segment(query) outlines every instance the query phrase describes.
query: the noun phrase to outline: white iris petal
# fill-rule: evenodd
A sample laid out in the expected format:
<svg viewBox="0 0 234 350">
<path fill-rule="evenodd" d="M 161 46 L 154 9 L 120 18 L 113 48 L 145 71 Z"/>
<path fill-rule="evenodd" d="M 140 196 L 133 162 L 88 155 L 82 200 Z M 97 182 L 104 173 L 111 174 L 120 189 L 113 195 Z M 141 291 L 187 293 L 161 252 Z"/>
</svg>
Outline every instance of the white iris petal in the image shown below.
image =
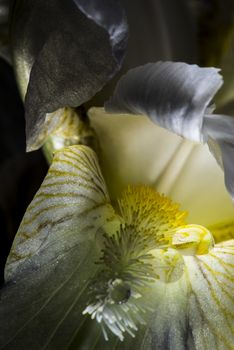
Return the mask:
<svg viewBox="0 0 234 350">
<path fill-rule="evenodd" d="M 120 80 L 117 85 L 112 98 L 105 105 L 107 112 L 120 113 L 130 113 L 147 115 L 155 123 L 190 140 L 197 141 L 206 142 L 209 137 L 213 138 L 218 144 L 220 148 L 224 167 L 226 186 L 233 200 L 234 197 L 234 171 L 232 163 L 234 135 L 230 130 L 234 130 L 234 118 L 223 116 L 205 116 L 210 110 L 209 106 L 214 96 L 222 84 L 222 79 L 218 69 L 212 68 L 201 68 L 196 65 L 189 65 L 184 63 L 162 62 L 157 62 L 144 65 L 131 70 L 124 76 Z"/>
<path fill-rule="evenodd" d="M 212 225 L 233 219 L 233 205 L 224 185 L 222 170 L 210 153 L 207 146 L 186 140 L 154 124 L 144 116 L 137 116 L 108 114 L 101 108 L 92 108 L 89 112 L 92 124 L 99 137 L 101 149 L 100 158 L 106 181 L 112 198 L 116 197 L 127 184 L 137 184 L 141 183 L 152 186 L 158 191 L 163 193 L 182 205 L 182 209 L 189 211 L 188 222 L 204 225 Z"/>
</svg>

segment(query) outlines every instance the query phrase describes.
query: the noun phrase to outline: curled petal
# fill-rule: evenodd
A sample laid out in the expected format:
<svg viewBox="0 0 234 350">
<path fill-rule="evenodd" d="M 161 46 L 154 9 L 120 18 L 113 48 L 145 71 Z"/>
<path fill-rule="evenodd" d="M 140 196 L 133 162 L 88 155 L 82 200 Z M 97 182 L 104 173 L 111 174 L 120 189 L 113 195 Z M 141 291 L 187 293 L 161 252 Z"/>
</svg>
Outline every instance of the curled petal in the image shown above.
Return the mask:
<svg viewBox="0 0 234 350">
<path fill-rule="evenodd" d="M 75 0 L 62 1 L 52 0 L 48 4 L 37 0 L 32 3 L 25 1 L 16 1 L 14 8 L 11 31 L 13 44 L 13 54 L 17 77 L 21 90 L 22 95 L 25 99 L 27 148 L 31 150 L 38 148 L 37 141 L 45 126 L 46 113 L 51 113 L 62 107 L 70 106 L 75 107 L 89 100 L 116 72 L 120 68 L 126 46 L 127 28 L 124 13 L 119 5 L 114 1 L 99 0 L 93 7 L 93 1 L 87 2 Z M 109 20 L 114 17 L 114 24 Z"/>
<path fill-rule="evenodd" d="M 106 103 L 105 107 L 108 112 L 141 114 L 148 115 L 152 121 L 165 128 L 179 135 L 195 141 L 203 141 L 202 129 L 204 113 L 212 99 L 222 84 L 222 77 L 218 74 L 219 70 L 214 68 L 201 68 L 196 65 L 189 65 L 184 63 L 162 62 L 157 62 L 144 65 L 131 70 L 124 76 L 120 79 L 115 90 L 112 98 Z"/>
</svg>

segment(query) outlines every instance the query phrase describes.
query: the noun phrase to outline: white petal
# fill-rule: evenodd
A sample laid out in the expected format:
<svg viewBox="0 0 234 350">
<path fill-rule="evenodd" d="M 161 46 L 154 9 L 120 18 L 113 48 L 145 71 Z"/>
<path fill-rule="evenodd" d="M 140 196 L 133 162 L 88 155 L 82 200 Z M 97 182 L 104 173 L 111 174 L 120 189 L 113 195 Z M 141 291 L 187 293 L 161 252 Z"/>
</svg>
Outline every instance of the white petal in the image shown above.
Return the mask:
<svg viewBox="0 0 234 350">
<path fill-rule="evenodd" d="M 152 123 L 148 118 L 141 116 L 119 115 L 112 115 L 108 114 L 101 108 L 93 108 L 89 110 L 89 116 L 91 120 L 91 124 L 94 128 L 99 138 L 101 151 L 100 156 L 103 172 L 111 197 L 115 199 L 126 186 L 130 184 L 144 184 L 154 186 L 159 177 L 163 177 L 163 171 L 176 155 L 177 151 L 180 147 L 182 140 L 180 137 L 165 130 Z M 170 173 L 173 178 L 174 173 Z M 167 180 L 171 182 L 171 177 Z"/>
<path fill-rule="evenodd" d="M 181 203 L 182 209 L 188 211 L 188 222 L 200 224 L 205 226 L 232 220 L 234 216 L 234 210 L 231 198 L 225 188 L 223 172 L 209 151 L 207 145 L 195 145 L 174 180 L 173 185 L 168 195 L 175 201 Z M 173 173 L 173 164 L 171 164 L 170 172 Z M 168 171 L 164 176 L 169 176 Z"/>
<path fill-rule="evenodd" d="M 53 163 L 41 187 L 27 211 L 17 234 L 8 262 L 6 274 L 7 282 L 0 292 L 0 323 L 1 327 L 0 338 L 1 349 L 68 349 L 73 342 L 78 341 L 76 348 L 92 348 L 101 334 L 101 330 L 96 322 L 86 320 L 82 313 L 87 305 L 89 294 L 89 283 L 98 269 L 96 262 L 100 257 L 100 234 L 108 219 L 108 224 L 112 224 L 113 210 L 108 201 L 108 196 L 95 153 L 87 147 L 81 146 L 72 146 L 56 153 Z M 86 333 L 87 329 L 90 331 L 87 338 Z"/>
<path fill-rule="evenodd" d="M 39 190 L 28 208 L 17 233 L 5 268 L 5 279 L 9 280 L 15 277 L 27 260 L 44 250 L 44 259 L 52 259 L 51 254 L 56 254 L 61 255 L 63 251 L 74 244 L 74 240 L 78 239 L 79 232 L 84 232 L 84 237 L 89 238 L 85 233 L 86 229 L 90 232 L 96 231 L 101 225 L 105 223 L 107 216 L 113 216 L 113 210 L 109 203 L 109 199 L 106 187 L 100 171 L 96 156 L 88 147 L 82 146 L 74 146 L 63 149 L 55 154 L 53 162 L 45 179 Z M 61 241 L 61 246 L 57 245 L 59 240 Z M 77 232 L 75 236 L 73 232 Z"/>
<path fill-rule="evenodd" d="M 131 70 L 119 80 L 112 98 L 106 103 L 105 107 L 108 112 L 142 114 L 147 115 L 157 124 L 174 132 L 179 135 L 192 140 L 199 141 L 203 140 L 203 136 L 201 132 L 204 114 L 210 102 L 222 84 L 222 77 L 218 74 L 219 70 L 214 68 L 201 68 L 196 65 L 189 65 L 184 63 L 166 62 L 158 62 L 144 65 Z"/>
<path fill-rule="evenodd" d="M 152 186 L 158 191 L 164 193 L 180 204 L 183 210 L 189 211 L 188 222 L 200 224 L 205 226 L 233 219 L 234 208 L 225 188 L 222 171 L 210 153 L 207 146 L 195 144 L 159 127 L 143 116 L 119 115 L 111 115 L 106 113 L 100 108 L 92 108 L 89 112 L 92 124 L 99 138 L 101 151 L 100 156 L 104 176 L 113 199 L 118 196 L 123 188 L 130 184 L 143 184 Z"/>
</svg>

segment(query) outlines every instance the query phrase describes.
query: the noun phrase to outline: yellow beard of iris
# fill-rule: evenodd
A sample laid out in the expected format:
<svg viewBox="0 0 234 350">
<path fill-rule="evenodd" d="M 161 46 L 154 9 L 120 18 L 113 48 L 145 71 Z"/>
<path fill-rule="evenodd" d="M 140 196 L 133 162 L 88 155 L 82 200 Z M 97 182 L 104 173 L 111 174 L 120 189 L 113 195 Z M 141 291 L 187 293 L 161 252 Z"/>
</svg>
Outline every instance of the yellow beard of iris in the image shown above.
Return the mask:
<svg viewBox="0 0 234 350">
<path fill-rule="evenodd" d="M 135 227 L 138 232 L 146 237 L 154 237 L 155 244 L 155 248 L 170 248 L 177 249 L 182 255 L 198 255 L 207 254 L 214 245 L 214 240 L 212 234 L 203 226 L 194 224 L 186 225 L 185 220 L 187 213 L 179 210 L 179 205 L 174 203 L 168 198 L 160 194 L 151 188 L 146 186 L 141 185 L 139 186 L 129 186 L 122 194 L 118 202 L 120 213 L 124 221 L 127 226 L 131 225 Z"/>
<path fill-rule="evenodd" d="M 123 341 L 123 333 L 127 332 L 133 336 L 137 328 L 137 323 L 145 323 L 141 316 L 147 311 L 145 295 L 158 283 L 170 283 L 179 280 L 184 272 L 184 262 L 183 255 L 200 255 L 207 254 L 214 245 L 214 241 L 212 235 L 205 227 L 197 225 L 186 225 L 185 218 L 187 213 L 179 210 L 179 205 L 174 203 L 167 197 L 158 193 L 150 187 L 140 185 L 138 186 L 128 186 L 117 201 L 120 223 L 114 229 L 106 226 L 101 257 L 98 263 L 101 267 L 100 272 L 95 278 L 90 288 L 90 301 L 83 313 L 88 314 L 101 325 L 105 339 L 108 340 L 107 328 Z"/>
</svg>

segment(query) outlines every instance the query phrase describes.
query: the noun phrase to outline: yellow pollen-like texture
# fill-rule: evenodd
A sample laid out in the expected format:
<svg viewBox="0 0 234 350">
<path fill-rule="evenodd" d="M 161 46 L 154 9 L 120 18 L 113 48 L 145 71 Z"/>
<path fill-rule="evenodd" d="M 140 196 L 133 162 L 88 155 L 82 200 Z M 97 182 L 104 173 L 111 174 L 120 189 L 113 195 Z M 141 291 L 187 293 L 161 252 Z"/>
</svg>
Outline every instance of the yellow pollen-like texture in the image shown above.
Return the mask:
<svg viewBox="0 0 234 350">
<path fill-rule="evenodd" d="M 130 225 L 136 227 L 137 231 L 145 235 L 155 235 L 155 242 L 159 242 L 164 236 L 165 232 L 172 230 L 180 226 L 185 225 L 185 220 L 187 213 L 180 210 L 178 205 L 162 194 L 158 193 L 152 188 L 142 185 L 135 186 L 128 186 L 122 193 L 118 200 L 119 212 L 127 226 Z"/>
</svg>

